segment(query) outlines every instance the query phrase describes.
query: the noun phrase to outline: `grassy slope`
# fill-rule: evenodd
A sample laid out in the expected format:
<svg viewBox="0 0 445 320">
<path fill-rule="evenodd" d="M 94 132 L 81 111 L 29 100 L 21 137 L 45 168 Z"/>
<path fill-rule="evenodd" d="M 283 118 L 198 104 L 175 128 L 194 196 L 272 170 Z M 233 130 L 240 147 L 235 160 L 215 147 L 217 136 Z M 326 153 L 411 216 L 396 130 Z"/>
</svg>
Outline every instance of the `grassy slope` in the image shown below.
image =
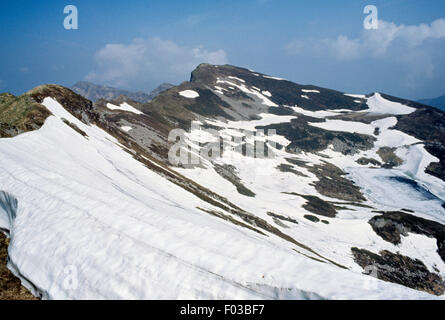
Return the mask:
<svg viewBox="0 0 445 320">
<path fill-rule="evenodd" d="M 12 137 L 21 133 L 35 130 L 41 127 L 46 119 L 51 113 L 43 106 L 37 103 L 30 95 L 26 94 L 16 97 L 8 93 L 0 94 L 0 138 Z"/>
<path fill-rule="evenodd" d="M 9 240 L 4 234 L 0 232 L 0 300 L 38 300 L 29 291 L 22 286 L 20 280 L 13 275 L 6 266 L 8 250 Z"/>
</svg>

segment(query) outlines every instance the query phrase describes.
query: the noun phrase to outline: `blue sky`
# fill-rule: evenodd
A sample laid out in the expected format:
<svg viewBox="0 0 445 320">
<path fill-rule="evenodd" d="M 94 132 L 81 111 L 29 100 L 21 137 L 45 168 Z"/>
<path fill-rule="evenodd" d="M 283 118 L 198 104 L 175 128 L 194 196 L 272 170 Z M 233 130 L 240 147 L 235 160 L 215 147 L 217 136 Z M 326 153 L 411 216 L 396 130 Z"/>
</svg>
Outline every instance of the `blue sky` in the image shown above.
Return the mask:
<svg viewBox="0 0 445 320">
<path fill-rule="evenodd" d="M 246 67 L 304 84 L 313 84 L 352 93 L 367 93 L 378 91 L 412 99 L 433 97 L 445 94 L 445 0 L 405 0 L 383 1 L 342 0 L 334 1 L 317 0 L 307 1 L 290 0 L 160 1 L 153 0 L 115 1 L 88 0 L 76 1 L 53 0 L 39 1 L 23 0 L 19 1 L 3 0 L 0 12 L 0 38 L 2 45 L 0 52 L 0 90 L 20 94 L 42 83 L 54 83 L 69 86 L 82 79 L 132 90 L 149 91 L 162 82 L 180 83 L 189 79 L 190 73 L 199 62 L 226 63 Z M 363 30 L 363 8 L 369 4 L 375 5 L 379 11 L 379 30 Z M 79 12 L 79 30 L 65 30 L 63 8 L 70 4 L 76 5 Z"/>
</svg>

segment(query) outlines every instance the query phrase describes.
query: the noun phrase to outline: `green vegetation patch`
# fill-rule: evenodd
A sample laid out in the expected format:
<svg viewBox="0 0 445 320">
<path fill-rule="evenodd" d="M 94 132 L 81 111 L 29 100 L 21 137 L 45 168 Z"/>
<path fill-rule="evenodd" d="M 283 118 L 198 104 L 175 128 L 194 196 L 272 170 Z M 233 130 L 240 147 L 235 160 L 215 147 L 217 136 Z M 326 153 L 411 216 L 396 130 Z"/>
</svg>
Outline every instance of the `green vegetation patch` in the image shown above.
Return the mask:
<svg viewBox="0 0 445 320">
<path fill-rule="evenodd" d="M 0 95 L 0 138 L 13 137 L 21 133 L 39 129 L 44 123 L 46 119 L 51 113 L 42 105 L 36 102 L 31 96 L 27 94 L 17 97 L 7 93 Z"/>
<path fill-rule="evenodd" d="M 11 271 L 7 267 L 8 248 L 9 244 L 9 240 L 0 230 L 0 300 L 38 300 L 28 290 L 21 285 L 21 281 L 13 275 Z"/>
</svg>

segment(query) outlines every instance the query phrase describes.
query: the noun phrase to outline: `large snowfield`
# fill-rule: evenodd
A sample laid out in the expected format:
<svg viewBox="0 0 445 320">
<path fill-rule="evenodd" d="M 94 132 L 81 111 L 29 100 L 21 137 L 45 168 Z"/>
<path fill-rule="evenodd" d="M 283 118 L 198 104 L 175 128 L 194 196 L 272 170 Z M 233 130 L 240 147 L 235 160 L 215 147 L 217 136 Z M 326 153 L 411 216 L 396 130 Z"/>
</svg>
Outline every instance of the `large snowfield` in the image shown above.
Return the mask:
<svg viewBox="0 0 445 320">
<path fill-rule="evenodd" d="M 313 250 L 306 250 L 271 234 L 263 235 L 212 216 L 198 208 L 221 211 L 155 173 L 133 158 L 117 140 L 98 127 L 86 125 L 74 117 L 52 98 L 46 98 L 43 103 L 52 113 L 41 129 L 12 138 L 0 139 L 0 189 L 8 194 L 0 194 L 0 228 L 10 230 L 9 266 L 29 289 L 47 299 L 435 299 L 432 295 L 363 275 L 361 267 L 354 263 L 350 248 L 354 246 L 377 252 L 385 249 L 423 260 L 430 270 L 437 268 L 445 276 L 445 265 L 436 252 L 437 246 L 434 239 L 412 234 L 403 238 L 402 245 L 396 246 L 378 237 L 367 222 L 374 214 L 369 210 L 342 212 L 327 225 L 315 224 L 303 218 L 300 209 L 306 200 L 282 192 L 316 193 L 311 183 L 315 178 L 309 171 L 306 178 L 275 170 L 282 158 L 246 160 L 242 155 L 226 152 L 220 162 L 235 165 L 244 184 L 256 193 L 255 199 L 236 193 L 235 187 L 216 173 L 212 167 L 177 170 L 233 202 L 245 210 L 273 223 L 267 212 L 284 213 L 299 220 L 299 224 L 286 230 L 287 234 Z M 402 132 L 393 143 L 408 160 L 401 174 L 411 173 L 410 177 L 420 181 L 434 195 L 444 200 L 444 185 L 435 178 L 425 178 L 422 169 L 433 159 L 427 159 L 423 147 L 406 147 L 407 139 Z M 252 129 L 252 125 L 288 122 L 294 117 L 262 115 L 262 120 L 250 122 L 230 122 L 224 127 L 228 135 L 235 129 Z M 391 125 L 390 120 L 368 125 L 353 123 L 345 131 L 372 133 L 377 124 L 383 130 L 378 139 L 385 139 L 385 132 Z M 438 203 L 433 199 L 425 199 L 423 208 L 415 208 L 443 222 L 434 210 Z M 337 154 L 337 165 L 344 169 L 358 166 L 352 159 Z M 359 183 L 367 173 L 361 169 L 351 169 L 351 173 Z M 371 196 L 379 192 L 387 194 L 387 189 L 363 185 Z M 314 252 L 348 268 L 343 269 L 331 263 L 317 261 Z M 84 137 L 65 124 L 63 118 L 76 125 L 89 136 Z M 304 154 L 301 159 L 319 163 L 321 158 L 313 154 Z M 257 95 L 261 95 L 241 84 L 229 83 L 244 91 Z M 337 128 L 339 124 L 327 122 L 320 124 L 328 130 L 330 125 Z M 400 115 L 408 109 L 392 105 Z M 407 193 L 407 202 L 419 195 Z M 275 105 L 263 96 L 264 105 Z M 372 112 L 380 112 L 371 101 Z M 133 112 L 126 104 L 120 107 Z M 199 133 L 188 135 L 191 140 Z M 374 100 L 384 99 L 375 95 Z"/>
</svg>

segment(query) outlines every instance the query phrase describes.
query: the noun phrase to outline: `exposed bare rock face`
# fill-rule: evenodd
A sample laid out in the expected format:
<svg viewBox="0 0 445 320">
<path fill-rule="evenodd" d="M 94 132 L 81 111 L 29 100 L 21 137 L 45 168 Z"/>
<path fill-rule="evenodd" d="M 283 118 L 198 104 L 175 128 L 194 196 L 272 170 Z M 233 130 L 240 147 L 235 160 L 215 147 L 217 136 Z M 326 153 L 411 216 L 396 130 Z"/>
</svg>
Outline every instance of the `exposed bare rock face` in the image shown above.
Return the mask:
<svg viewBox="0 0 445 320">
<path fill-rule="evenodd" d="M 33 89 L 26 94 L 30 96 L 39 103 L 42 103 L 44 98 L 51 97 L 55 99 L 67 110 L 77 118 L 83 122 L 88 124 L 91 123 L 95 123 L 98 119 L 97 115 L 94 111 L 92 102 L 75 93 L 69 89 L 56 85 L 43 85 Z"/>
<path fill-rule="evenodd" d="M 364 249 L 352 248 L 352 252 L 357 263 L 366 270 L 364 272 L 374 272 L 376 277 L 382 280 L 399 284 L 418 290 L 422 290 L 435 295 L 443 295 L 445 291 L 445 284 L 440 276 L 429 271 L 425 265 L 419 260 L 415 260 L 405 256 L 387 251 L 381 251 L 378 255 Z"/>
<path fill-rule="evenodd" d="M 369 222 L 375 232 L 385 240 L 394 244 L 401 244 L 401 236 L 408 236 L 409 233 L 422 234 L 437 240 L 438 253 L 444 262 L 445 260 L 445 226 L 437 222 L 414 216 L 414 215 L 399 211 L 395 212 L 381 212 L 381 214 L 372 218 Z"/>
</svg>

